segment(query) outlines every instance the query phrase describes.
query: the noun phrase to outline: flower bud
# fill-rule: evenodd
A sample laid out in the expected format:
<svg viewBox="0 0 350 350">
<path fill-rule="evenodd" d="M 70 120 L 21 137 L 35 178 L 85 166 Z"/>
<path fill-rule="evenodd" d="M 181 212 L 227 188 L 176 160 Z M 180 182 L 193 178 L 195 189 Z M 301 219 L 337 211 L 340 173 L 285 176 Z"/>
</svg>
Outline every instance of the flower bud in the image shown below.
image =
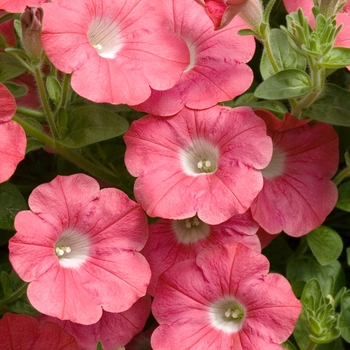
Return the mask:
<svg viewBox="0 0 350 350">
<path fill-rule="evenodd" d="M 253 30 L 259 28 L 262 18 L 263 10 L 262 5 L 260 0 L 195 0 L 205 8 L 205 11 L 214 24 L 215 29 L 221 29 L 230 23 L 231 20 L 239 13 L 240 15 Z"/>
<path fill-rule="evenodd" d="M 40 61 L 42 54 L 43 50 L 41 38 L 43 11 L 42 7 L 27 7 L 21 16 L 22 38 L 22 43 L 25 50 L 29 57 L 34 61 Z"/>
</svg>

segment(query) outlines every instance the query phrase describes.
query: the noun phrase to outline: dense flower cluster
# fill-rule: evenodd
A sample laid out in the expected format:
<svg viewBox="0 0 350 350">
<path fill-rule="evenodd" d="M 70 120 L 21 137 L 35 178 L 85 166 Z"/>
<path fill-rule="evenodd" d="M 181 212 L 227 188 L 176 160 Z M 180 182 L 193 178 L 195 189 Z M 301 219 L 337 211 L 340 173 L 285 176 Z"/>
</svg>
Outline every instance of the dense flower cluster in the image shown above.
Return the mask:
<svg viewBox="0 0 350 350">
<path fill-rule="evenodd" d="M 262 2 L 257 0 L 107 0 L 0 1 L 0 10 L 23 13 L 25 6 L 43 6 L 28 10 L 29 21 L 36 14 L 39 53 L 35 63 L 23 35 L 22 65 L 33 65 L 27 73 L 10 76 L 12 83 L 24 84 L 29 93 L 16 95 L 19 115 L 26 112 L 25 108 L 42 109 L 28 124 L 27 133 L 42 134 L 40 141 L 85 169 L 95 161 L 93 170 L 107 174 L 107 182 L 117 172 L 120 187 L 129 186 L 123 182 L 124 167 L 115 167 L 99 145 L 93 148 L 95 133 L 99 133 L 101 142 L 123 134 L 116 143 L 123 151 L 122 160 L 128 172 L 135 179 L 130 197 L 121 190 L 82 172 L 52 177 L 28 193 L 28 210 L 19 210 L 14 219 L 15 235 L 8 241 L 9 260 L 14 271 L 28 286 L 26 293 L 30 303 L 40 314 L 36 317 L 6 313 L 0 321 L 1 339 L 0 348 L 95 350 L 98 343 L 106 350 L 124 347 L 147 325 L 151 329 L 150 344 L 154 350 L 205 349 L 278 350 L 292 333 L 302 308 L 287 279 L 282 275 L 269 272 L 270 264 L 261 251 L 274 237 L 283 232 L 292 237 L 304 236 L 321 225 L 333 209 L 338 199 L 337 187 L 332 181 L 339 164 L 339 137 L 331 125 L 307 119 L 299 119 L 275 107 L 276 115 L 270 111 L 236 104 L 234 108 L 217 104 L 237 98 L 251 87 L 255 75 L 248 64 L 255 52 L 255 38 L 238 35 L 241 29 L 257 30 L 262 20 Z M 27 122 L 20 115 L 11 120 L 16 112 L 16 100 L 4 84 L 0 83 L 0 182 L 5 182 L 13 175 L 26 150 L 26 135 L 21 125 Z M 123 104 L 145 114 L 128 117 L 130 125 L 127 131 L 109 137 L 103 118 L 114 114 L 115 106 Z M 82 127 L 74 113 L 90 108 L 99 111 L 94 120 L 86 119 L 92 130 Z M 348 15 L 345 11 L 337 16 L 344 26 L 335 45 L 348 46 Z M 287 11 L 296 11 L 298 3 L 284 0 Z M 15 38 L 7 33 L 6 49 L 16 44 Z M 32 74 L 42 92 L 39 102 Z M 305 14 L 311 15 L 310 3 L 306 2 Z"/>
</svg>

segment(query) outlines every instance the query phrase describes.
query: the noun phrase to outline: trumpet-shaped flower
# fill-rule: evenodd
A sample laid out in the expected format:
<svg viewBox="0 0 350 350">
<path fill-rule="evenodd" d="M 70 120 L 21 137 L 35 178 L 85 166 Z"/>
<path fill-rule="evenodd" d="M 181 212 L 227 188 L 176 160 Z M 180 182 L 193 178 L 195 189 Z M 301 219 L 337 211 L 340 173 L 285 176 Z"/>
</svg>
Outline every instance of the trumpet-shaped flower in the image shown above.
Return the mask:
<svg viewBox="0 0 350 350">
<path fill-rule="evenodd" d="M 134 187 L 135 197 L 150 216 L 179 220 L 191 218 L 197 215 L 199 219 L 210 225 L 220 224 L 236 214 L 242 214 L 248 210 L 252 202 L 262 188 L 263 180 L 260 169 L 266 167 L 270 161 L 272 152 L 272 141 L 266 134 L 265 123 L 248 107 L 231 108 L 218 106 L 201 111 L 183 109 L 177 115 L 167 118 L 161 118 L 149 115 L 133 122 L 124 138 L 127 146 L 125 163 L 130 173 L 137 178 Z"/>
<path fill-rule="evenodd" d="M 284 120 L 280 120 L 271 113 L 263 110 L 254 111 L 266 122 L 268 133 L 273 139 L 273 153 L 271 163 L 262 171 L 264 178 L 264 186 L 251 207 L 253 217 L 268 233 L 277 234 L 283 230 L 289 235 L 296 237 L 306 234 L 321 224 L 334 207 L 337 200 L 337 189 L 331 179 L 337 170 L 339 154 L 338 145 L 338 136 L 331 125 L 320 123 L 311 124 L 306 120 L 298 120 L 289 114 L 285 115 Z"/>
<path fill-rule="evenodd" d="M 73 89 L 82 96 L 96 102 L 108 102 L 116 104 L 123 103 L 133 105 L 138 104 L 146 100 L 151 94 L 151 87 L 158 90 L 166 90 L 175 85 L 183 70 L 189 63 L 189 53 L 186 44 L 169 29 L 169 23 L 162 0 L 147 1 L 143 0 L 62 0 L 43 5 L 44 12 L 42 40 L 45 51 L 48 57 L 57 68 L 66 73 L 73 73 L 71 83 Z"/>
<path fill-rule="evenodd" d="M 285 341 L 292 333 L 301 309 L 301 304 L 295 296 L 288 282 L 282 275 L 274 274 L 268 274 L 269 263 L 266 257 L 241 244 L 237 243 L 221 245 L 203 249 L 198 255 L 196 260 L 190 259 L 176 264 L 161 275 L 152 306 L 153 313 L 160 326 L 154 332 L 151 339 L 152 348 L 156 350 L 189 349 L 193 350 L 212 349 L 220 350 L 235 349 L 245 350 L 284 349 L 279 344 Z"/>
<path fill-rule="evenodd" d="M 114 188 L 107 188 L 100 190 L 96 180 L 84 174 L 77 174 L 66 177 L 58 176 L 49 183 L 38 186 L 29 197 L 29 206 L 31 210 L 19 212 L 15 218 L 16 233 L 9 242 L 10 260 L 14 269 L 23 280 L 30 283 L 27 292 L 31 304 L 40 312 L 57 318 L 87 325 L 95 323 L 101 318 L 103 310 L 115 313 L 122 312 L 128 309 L 141 297 L 145 295 L 150 278 L 150 268 L 145 258 L 138 252 L 143 248 L 148 236 L 148 229 L 146 217 L 138 204 L 132 201 L 122 192 Z"/>
<path fill-rule="evenodd" d="M 12 116 L 15 114 L 16 108 L 15 99 L 6 87 L 0 83 L 0 141 L 0 182 L 3 182 L 9 179 L 13 174 L 16 169 L 19 162 L 24 159 L 26 146 L 26 138 L 25 133 L 21 126 L 15 122 L 11 120 Z"/>
<path fill-rule="evenodd" d="M 259 252 L 261 251 L 259 239 L 256 233 L 259 227 L 257 223 L 252 218 L 250 211 L 241 215 L 236 215 L 222 224 L 216 225 L 209 225 L 203 222 L 196 217 L 183 220 L 161 220 L 158 222 L 150 225 L 150 236 L 142 252 L 145 256 L 150 264 L 152 275 L 148 291 L 152 295 L 154 295 L 159 276 L 170 267 L 179 262 L 188 259 L 194 259 L 202 249 L 209 246 L 220 245 L 227 243 L 235 243 L 239 242 Z"/>
<path fill-rule="evenodd" d="M 1 335 L 0 350 L 34 350 L 80 350 L 73 336 L 69 334 L 60 326 L 52 322 L 47 322 L 39 323 L 39 321 L 33 317 L 27 315 L 23 315 L 6 313 L 0 321 L 0 333 Z"/>
<path fill-rule="evenodd" d="M 164 2 L 168 13 L 173 22 L 174 31 L 186 42 L 190 52 L 190 61 L 179 80 L 173 88 L 165 91 L 157 91 L 153 89 L 150 99 L 134 108 L 159 116 L 168 116 L 176 114 L 185 106 L 194 109 L 205 109 L 217 104 L 218 102 L 230 100 L 246 91 L 250 86 L 253 80 L 253 73 L 246 63 L 251 59 L 255 51 L 254 37 L 241 37 L 236 33 L 247 26 L 240 18 L 236 18 L 226 29 L 218 32 L 213 31 L 211 20 L 207 17 L 202 15 L 203 9 L 192 0 L 170 0 Z"/>
<path fill-rule="evenodd" d="M 40 317 L 40 322 L 54 322 L 61 326 L 65 331 L 74 336 L 80 350 L 95 350 L 98 342 L 100 341 L 104 350 L 114 350 L 119 347 L 124 346 L 137 334 L 142 331 L 143 328 L 150 313 L 151 299 L 149 295 L 146 295 L 138 300 L 131 308 L 121 313 L 111 313 L 104 311 L 101 318 L 96 324 L 88 325 L 83 325 L 71 322 L 72 321 L 64 321 L 44 315 Z"/>
</svg>

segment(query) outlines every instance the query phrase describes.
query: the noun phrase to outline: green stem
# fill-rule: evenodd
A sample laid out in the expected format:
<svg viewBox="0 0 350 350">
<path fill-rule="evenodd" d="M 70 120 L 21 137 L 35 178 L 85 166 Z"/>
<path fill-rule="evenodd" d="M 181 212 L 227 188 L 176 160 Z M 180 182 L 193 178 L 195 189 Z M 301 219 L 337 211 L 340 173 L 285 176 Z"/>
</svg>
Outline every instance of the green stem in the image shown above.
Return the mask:
<svg viewBox="0 0 350 350">
<path fill-rule="evenodd" d="M 26 122 L 22 119 L 16 116 L 15 115 L 12 119 L 22 126 L 25 131 L 46 145 L 54 149 L 63 156 L 70 161 L 82 169 L 96 177 L 104 180 L 118 187 L 123 187 L 123 185 L 118 177 L 114 174 L 106 169 L 102 169 L 98 166 L 90 162 L 72 150 L 57 142 L 52 138 L 34 127 Z"/>
<path fill-rule="evenodd" d="M 67 101 L 68 101 L 68 97 L 70 90 L 70 80 L 71 76 L 69 74 L 65 74 L 64 77 L 63 81 L 62 90 L 61 100 L 58 108 L 61 107 L 66 107 Z"/>
<path fill-rule="evenodd" d="M 313 350 L 316 346 L 317 344 L 310 340 L 310 341 L 306 350 Z"/>
<path fill-rule="evenodd" d="M 311 82 L 313 87 L 313 90 L 306 94 L 306 95 L 296 102 L 291 102 L 292 109 L 291 113 L 297 118 L 300 119 L 302 114 L 302 110 L 308 107 L 318 98 L 324 87 L 325 81 L 325 68 L 318 68 L 317 61 L 316 63 L 312 57 L 309 61 L 310 72 Z"/>
<path fill-rule="evenodd" d="M 21 297 L 25 294 L 29 283 L 24 283 L 21 287 L 10 296 L 4 299 L 0 300 L 0 310 L 5 306 L 15 301 Z"/>
<path fill-rule="evenodd" d="M 34 69 L 36 81 L 38 86 L 38 90 L 40 95 L 44 110 L 51 130 L 53 135 L 55 139 L 59 139 L 59 135 L 54 119 L 54 117 L 50 108 L 49 103 L 43 81 L 40 69 L 39 67 L 35 67 Z"/>
<path fill-rule="evenodd" d="M 350 167 L 348 167 L 344 169 L 337 175 L 335 177 L 333 180 L 334 183 L 338 186 L 345 178 L 350 177 Z"/>
<path fill-rule="evenodd" d="M 19 106 L 17 106 L 16 112 L 19 114 L 31 117 L 38 118 L 44 118 L 45 116 L 42 112 Z"/>
<path fill-rule="evenodd" d="M 269 36 L 267 34 L 264 41 L 264 43 L 266 52 L 270 62 L 273 68 L 276 73 L 280 71 L 280 70 L 276 62 L 272 53 L 271 47 L 270 46 L 269 41 L 267 37 Z"/>
</svg>

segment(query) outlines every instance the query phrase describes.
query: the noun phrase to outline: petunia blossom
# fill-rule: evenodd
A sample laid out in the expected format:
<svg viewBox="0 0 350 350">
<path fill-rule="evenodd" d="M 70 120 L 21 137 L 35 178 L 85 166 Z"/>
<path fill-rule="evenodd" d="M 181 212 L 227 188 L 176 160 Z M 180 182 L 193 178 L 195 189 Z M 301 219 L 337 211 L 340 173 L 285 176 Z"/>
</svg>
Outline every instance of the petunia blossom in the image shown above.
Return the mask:
<svg viewBox="0 0 350 350">
<path fill-rule="evenodd" d="M 0 10 L 4 10 L 8 12 L 15 13 L 20 13 L 24 11 L 27 6 L 39 6 L 43 4 L 44 3 L 48 2 L 48 0 L 0 0 Z"/>
<path fill-rule="evenodd" d="M 103 310 L 115 313 L 122 312 L 128 309 L 141 297 L 145 295 L 150 278 L 150 268 L 144 256 L 139 253 L 148 238 L 148 227 L 146 217 L 140 206 L 131 200 L 120 190 L 113 188 L 100 189 L 96 180 L 84 174 L 77 174 L 69 176 L 58 176 L 49 183 L 43 184 L 34 189 L 29 198 L 29 210 L 19 212 L 15 218 L 16 233 L 9 243 L 9 258 L 14 269 L 23 280 L 30 283 L 27 292 L 31 304 L 40 312 L 57 318 L 87 325 L 95 323 L 101 318 Z"/>
<path fill-rule="evenodd" d="M 149 295 L 146 295 L 138 300 L 131 308 L 121 313 L 111 313 L 104 311 L 101 318 L 96 324 L 88 325 L 83 325 L 71 322 L 72 321 L 64 321 L 44 315 L 40 317 L 40 322 L 54 322 L 61 326 L 65 331 L 74 336 L 80 350 L 95 350 L 100 340 L 103 350 L 114 350 L 125 345 L 137 334 L 142 331 L 143 328 L 150 313 L 151 299 Z"/>
<path fill-rule="evenodd" d="M 248 107 L 233 108 L 216 106 L 202 111 L 190 110 L 186 108 L 173 117 L 163 118 L 148 115 L 132 123 L 124 138 L 127 146 L 125 163 L 131 175 L 137 177 L 134 188 L 135 197 L 145 210 L 149 216 L 178 220 L 190 218 L 197 215 L 199 219 L 210 225 L 220 224 L 236 214 L 242 214 L 248 210 L 252 202 L 262 188 L 263 180 L 260 169 L 266 167 L 272 156 L 272 141 L 266 134 L 265 123 Z"/>
<path fill-rule="evenodd" d="M 266 122 L 268 133 L 273 139 L 273 153 L 271 162 L 262 172 L 264 179 L 264 187 L 251 206 L 253 217 L 268 233 L 275 234 L 283 231 L 291 236 L 298 237 L 306 234 L 321 224 L 334 207 L 337 200 L 337 189 L 331 179 L 337 171 L 339 158 L 338 137 L 332 126 L 328 124 L 318 123 L 311 123 L 307 120 L 298 120 L 288 113 L 282 121 L 269 112 L 264 110 L 254 111 Z"/>
<path fill-rule="evenodd" d="M 151 95 L 151 87 L 157 90 L 166 90 L 175 85 L 183 70 L 189 63 L 189 51 L 186 44 L 170 29 L 170 23 L 167 17 L 162 0 L 147 1 L 143 0 L 61 0 L 56 2 L 43 5 L 44 12 L 42 40 L 45 51 L 50 60 L 57 68 L 66 73 L 73 73 L 71 83 L 73 89 L 80 95 L 95 102 L 107 102 L 117 104 L 123 103 L 133 105 L 138 104 L 146 100 Z"/>
<path fill-rule="evenodd" d="M 218 245 L 222 245 L 226 243 L 235 243 L 239 242 L 261 253 L 261 247 L 259 239 L 257 235 L 258 225 L 252 218 L 250 211 L 249 212 L 240 215 L 236 215 L 223 223 L 218 225 L 209 225 L 201 221 L 198 217 L 182 220 L 161 220 L 151 225 L 149 238 L 142 252 L 145 256 L 150 264 L 152 275 L 148 291 L 152 295 L 154 295 L 158 279 L 161 274 L 176 263 L 188 259 L 194 259 L 201 250 L 206 247 Z"/>
<path fill-rule="evenodd" d="M 164 1 L 169 17 L 172 19 L 174 30 L 187 44 L 190 54 L 190 63 L 185 67 L 182 75 L 174 87 L 165 91 L 159 91 L 152 89 L 152 93 L 149 99 L 134 108 L 152 114 L 162 116 L 170 116 L 176 114 L 185 106 L 194 109 L 204 109 L 215 105 L 219 102 L 230 100 L 246 91 L 250 86 L 253 80 L 253 73 L 250 67 L 246 64 L 252 57 L 255 51 L 255 42 L 253 37 L 243 37 L 236 34 L 240 30 L 248 26 L 238 17 L 223 30 L 218 32 L 214 32 L 210 18 L 202 15 L 203 9 L 192 0 L 170 0 Z"/>
<path fill-rule="evenodd" d="M 198 3 L 204 7 L 206 13 L 214 25 L 215 29 L 221 29 L 227 26 L 238 13 L 245 21 L 248 24 L 253 28 L 257 28 L 262 20 L 263 9 L 262 7 L 261 0 L 194 0 Z"/>
<path fill-rule="evenodd" d="M 201 251 L 195 260 L 190 259 L 176 264 L 161 275 L 152 306 L 153 314 L 160 325 L 154 332 L 151 338 L 151 345 L 154 350 L 190 349 L 195 350 L 209 349 L 222 350 L 242 350 L 283 349 L 279 344 L 285 341 L 292 333 L 301 310 L 301 303 L 294 295 L 291 287 L 286 278 L 278 274 L 268 274 L 269 264 L 267 257 L 241 244 L 237 243 L 206 248 Z"/>
<path fill-rule="evenodd" d="M 350 4 L 347 0 L 346 3 L 342 9 L 340 13 L 337 14 L 335 18 L 337 23 L 337 26 L 341 25 L 342 27 L 340 31 L 335 39 L 334 46 L 350 48 Z M 286 9 L 288 13 L 295 12 L 300 8 L 302 9 L 304 14 L 309 20 L 311 26 L 314 27 L 315 25 L 315 19 L 312 13 L 312 8 L 314 4 L 312 0 L 283 0 Z M 346 68 L 350 71 L 350 65 Z"/>
<path fill-rule="evenodd" d="M 47 322 L 39 323 L 38 320 L 31 316 L 25 315 L 6 313 L 0 321 L 0 333 L 1 335 L 0 350 L 34 350 L 80 350 L 73 336 L 68 333 L 60 326 L 52 322 Z"/>
<path fill-rule="evenodd" d="M 19 162 L 24 159 L 26 146 L 26 136 L 22 127 L 11 119 L 16 111 L 16 103 L 14 98 L 8 89 L 4 85 L 0 83 L 0 161 L 0 182 L 7 181 L 12 176 L 16 169 Z"/>
</svg>

